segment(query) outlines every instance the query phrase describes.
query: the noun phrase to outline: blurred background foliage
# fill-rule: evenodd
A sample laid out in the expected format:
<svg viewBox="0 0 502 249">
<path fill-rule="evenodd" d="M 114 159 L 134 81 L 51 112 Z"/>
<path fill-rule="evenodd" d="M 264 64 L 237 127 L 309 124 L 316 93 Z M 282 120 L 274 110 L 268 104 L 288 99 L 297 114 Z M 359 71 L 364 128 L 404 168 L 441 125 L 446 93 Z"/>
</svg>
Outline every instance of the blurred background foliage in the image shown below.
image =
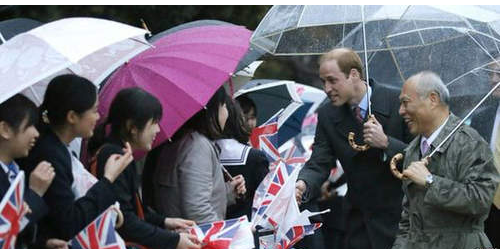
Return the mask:
<svg viewBox="0 0 502 249">
<path fill-rule="evenodd" d="M 190 5 L 134 6 L 130 5 L 120 6 L 81 6 L 77 5 L 67 6 L 52 5 L 48 6 L 29 6 L 5 5 L 0 7 L 0 21 L 21 17 L 34 19 L 45 23 L 68 17 L 93 17 L 107 19 L 129 24 L 134 26 L 141 27 L 141 18 L 145 21 L 150 31 L 155 34 L 170 28 L 187 22 L 204 19 L 214 19 L 228 22 L 254 30 L 270 8 L 271 5 Z M 255 73 L 255 78 L 262 78 L 288 80 L 292 80 L 297 82 L 320 87 L 321 83 L 318 77 L 317 68 L 317 56 L 274 57 L 266 55 L 262 58 L 264 62 Z"/>
</svg>

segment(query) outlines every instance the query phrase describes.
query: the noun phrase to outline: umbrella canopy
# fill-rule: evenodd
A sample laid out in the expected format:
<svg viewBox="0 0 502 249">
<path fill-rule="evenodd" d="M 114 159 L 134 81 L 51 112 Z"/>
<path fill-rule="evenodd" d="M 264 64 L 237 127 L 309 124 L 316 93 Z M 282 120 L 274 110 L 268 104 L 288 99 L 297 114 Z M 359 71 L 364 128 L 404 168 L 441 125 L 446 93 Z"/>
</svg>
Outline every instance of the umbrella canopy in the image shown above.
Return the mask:
<svg viewBox="0 0 502 249">
<path fill-rule="evenodd" d="M 43 23 L 32 19 L 26 18 L 16 18 L 7 20 L 0 22 L 0 45 L 4 43 L 16 35 L 30 30 L 39 26 L 43 24 Z"/>
<path fill-rule="evenodd" d="M 102 117 L 106 117 L 112 100 L 121 89 L 135 86 L 140 87 L 157 97 L 163 106 L 163 117 L 160 123 L 161 130 L 157 136 L 153 146 L 156 146 L 172 136 L 178 128 L 198 111 L 202 109 L 220 86 L 231 76 L 239 62 L 248 50 L 251 32 L 244 27 L 232 25 L 211 25 L 183 29 L 160 38 L 153 43 L 155 47 L 140 54 L 118 69 L 110 78 L 100 93 L 99 111 Z"/>
<path fill-rule="evenodd" d="M 84 77 L 97 84 L 121 64 L 140 52 L 150 47 L 144 36 L 147 31 L 127 25 L 112 21 L 93 18 L 68 18 L 52 22 L 18 35 L 9 40 L 0 46 L 0 77 L 2 78 L 0 98 L 1 102 L 22 91 L 38 105 L 42 102 L 47 83 L 54 77 L 64 73 L 74 73 Z"/>
<path fill-rule="evenodd" d="M 491 33 L 493 36 L 500 33 L 500 6 L 452 6 L 398 5 L 372 5 L 368 6 L 352 5 L 275 5 L 270 9 L 253 34 L 251 41 L 255 45 L 264 49 L 268 52 L 275 55 L 299 55 L 322 54 L 336 47 L 350 47 L 358 52 L 381 50 L 385 37 L 405 30 L 420 29 L 431 27 L 442 27 L 446 29 L 455 28 L 465 28 L 474 32 Z M 459 32 L 467 32 L 459 30 L 455 33 L 443 34 L 443 38 L 459 35 Z M 366 35 L 363 35 L 363 22 L 365 29 Z M 412 44 L 399 44 L 399 46 L 407 46 Z"/>
<path fill-rule="evenodd" d="M 292 81 L 265 79 L 255 79 L 257 80 L 252 80 L 243 86 L 240 90 L 235 93 L 233 97 L 237 99 L 241 96 L 245 96 L 251 99 L 254 103 L 256 107 L 257 119 L 257 126 L 260 126 L 282 109 L 285 109 L 279 118 L 278 123 L 279 129 L 285 122 L 303 103 L 297 93 L 294 82 Z"/>
<path fill-rule="evenodd" d="M 462 6 L 389 5 L 385 6 L 274 6 L 261 22 L 252 37 L 252 43 L 276 55 L 308 55 L 324 53 L 336 47 L 350 47 L 360 54 L 368 71 L 363 73 L 379 82 L 398 89 L 408 77 L 422 70 L 430 70 L 438 73 L 448 87 L 453 99 L 451 103 L 452 110 L 460 117 L 467 113 L 488 89 L 488 84 L 482 84 L 488 77 L 486 68 L 495 61 L 500 51 L 500 6 Z"/>
<path fill-rule="evenodd" d="M 149 39 L 150 42 L 154 42 L 167 35 L 186 29 L 190 28 L 206 26 L 225 25 L 238 26 L 231 23 L 218 20 L 198 20 L 179 25 L 157 34 L 153 36 Z M 238 65 L 234 71 L 235 72 L 245 69 L 252 63 L 266 53 L 266 51 L 250 43 L 248 50 L 245 55 L 245 56 L 241 58 Z"/>
</svg>

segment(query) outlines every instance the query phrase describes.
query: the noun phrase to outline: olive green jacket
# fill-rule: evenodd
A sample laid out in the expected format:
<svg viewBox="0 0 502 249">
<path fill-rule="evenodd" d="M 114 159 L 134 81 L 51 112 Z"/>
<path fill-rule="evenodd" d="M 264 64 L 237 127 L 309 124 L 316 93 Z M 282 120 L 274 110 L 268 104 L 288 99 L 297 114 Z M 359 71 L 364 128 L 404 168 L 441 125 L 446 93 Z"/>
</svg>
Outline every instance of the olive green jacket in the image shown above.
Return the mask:
<svg viewBox="0 0 502 249">
<path fill-rule="evenodd" d="M 484 233 L 484 221 L 487 217 L 496 187 L 499 181 L 499 175 L 493 163 L 493 156 L 488 145 L 474 129 L 466 125 L 462 125 L 459 129 L 432 157 L 427 167 L 433 176 L 433 183 L 427 188 L 419 186 L 408 179 L 404 180 L 402 185 L 405 195 L 403 199 L 403 209 L 399 226 L 399 232 L 392 248 L 397 249 L 446 249 L 450 248 L 460 249 L 487 248 L 492 246 Z M 448 121 L 432 144 L 429 153 L 441 143 L 461 120 L 457 117 L 450 113 Z M 420 136 L 418 136 L 407 146 L 403 167 L 407 167 L 411 162 L 420 160 Z"/>
</svg>

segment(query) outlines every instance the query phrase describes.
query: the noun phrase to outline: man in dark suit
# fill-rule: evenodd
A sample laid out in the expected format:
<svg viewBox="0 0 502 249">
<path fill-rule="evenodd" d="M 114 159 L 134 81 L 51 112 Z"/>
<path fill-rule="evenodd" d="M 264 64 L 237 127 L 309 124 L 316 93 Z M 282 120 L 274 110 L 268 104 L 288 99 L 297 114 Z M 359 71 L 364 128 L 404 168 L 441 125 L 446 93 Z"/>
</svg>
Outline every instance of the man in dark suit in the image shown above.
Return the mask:
<svg viewBox="0 0 502 249">
<path fill-rule="evenodd" d="M 490 101 L 488 106 L 472 118 L 471 126 L 477 130 L 480 135 L 490 144 L 490 148 L 494 151 L 495 156 L 499 156 L 499 152 L 497 152 L 496 145 L 500 143 L 496 138 L 500 138 L 500 108 L 499 104 L 500 98 L 500 88 L 492 93 L 493 101 Z M 500 248 L 500 186 L 495 195 L 494 201 L 493 201 L 488 218 L 485 221 L 485 232 L 490 240 L 494 248 Z M 490 65 L 490 80 L 489 82 L 492 87 L 496 85 L 500 80 L 500 57 L 498 60 Z M 495 166 L 500 171 L 500 162 L 495 159 Z"/>
<path fill-rule="evenodd" d="M 398 98 L 399 92 L 375 83 L 371 78 L 368 87 L 364 80 L 361 60 L 355 52 L 346 48 L 339 48 L 324 54 L 320 59 L 319 74 L 331 103 L 320 108 L 312 156 L 301 171 L 296 185 L 297 189 L 296 194 L 297 200 L 308 201 L 319 196 L 320 185 L 327 179 L 331 167 L 335 167 L 336 158 L 340 161 L 346 175 L 348 190 L 343 205 L 347 227 L 343 244 L 346 249 L 383 249 L 391 247 L 398 229 L 403 195 L 400 180 L 394 178 L 389 169 L 389 161 L 397 152 L 402 152 L 412 138 L 398 112 L 399 104 Z M 347 137 L 351 131 L 356 133 L 356 142 L 360 144 L 364 142 L 370 146 L 370 150 L 358 152 L 348 144 Z M 368 113 L 367 90 L 373 104 L 371 108 L 376 120 L 363 123 L 363 119 Z"/>
<path fill-rule="evenodd" d="M 3 197 L 8 190 L 11 184 L 19 173 L 19 167 L 14 160 L 18 158 L 27 156 L 29 151 L 34 144 L 39 134 L 34 125 L 38 118 L 36 105 L 23 95 L 17 94 L 0 104 L 0 196 Z M 26 215 L 30 222 L 28 228 L 23 230 L 18 240 L 17 247 L 24 247 L 29 241 L 33 239 L 35 223 L 49 211 L 42 197 L 51 183 L 54 177 L 54 171 L 50 164 L 46 162 L 41 162 L 26 180 L 27 186 L 25 189 L 24 199 L 31 211 Z"/>
</svg>

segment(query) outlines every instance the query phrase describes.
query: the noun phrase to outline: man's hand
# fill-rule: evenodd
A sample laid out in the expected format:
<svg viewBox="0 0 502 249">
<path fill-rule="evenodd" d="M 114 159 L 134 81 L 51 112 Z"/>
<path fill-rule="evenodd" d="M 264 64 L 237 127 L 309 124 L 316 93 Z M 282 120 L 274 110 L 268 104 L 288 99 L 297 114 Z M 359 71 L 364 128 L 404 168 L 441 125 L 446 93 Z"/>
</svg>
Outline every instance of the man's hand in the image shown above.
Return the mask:
<svg viewBox="0 0 502 249">
<path fill-rule="evenodd" d="M 41 161 L 37 166 L 30 175 L 29 180 L 29 185 L 30 189 L 34 191 L 35 193 L 41 197 L 43 196 L 48 188 L 52 182 L 55 176 L 54 168 L 51 165 L 51 164 L 45 161 Z"/>
<path fill-rule="evenodd" d="M 425 181 L 427 176 L 431 174 L 427 168 L 428 162 L 427 158 L 425 158 L 419 161 L 412 162 L 408 168 L 403 171 L 403 175 L 411 180 L 415 183 L 422 187 L 425 186 Z"/>
<path fill-rule="evenodd" d="M 324 201 L 328 200 L 331 196 L 331 193 L 329 189 L 330 183 L 327 179 L 321 186 L 321 197 L 319 199 L 320 201 Z"/>
<path fill-rule="evenodd" d="M 165 218 L 164 223 L 164 227 L 167 229 L 179 231 L 184 231 L 190 227 L 196 225 L 196 223 L 195 222 L 191 220 L 187 220 L 179 218 Z"/>
<path fill-rule="evenodd" d="M 176 249 L 199 249 L 201 248 L 201 244 L 200 242 L 195 235 L 186 233 L 180 233 L 180 238 L 177 246 Z"/>
<path fill-rule="evenodd" d="M 381 125 L 378 121 L 373 115 L 371 119 L 370 117 L 367 122 L 364 125 L 363 133 L 364 141 L 367 144 L 371 147 L 374 148 L 386 149 L 387 148 L 389 143 L 387 135 L 385 134 Z"/>
<path fill-rule="evenodd" d="M 305 193 L 306 189 L 306 183 L 302 180 L 298 180 L 296 183 L 296 195 L 295 193 L 297 203 L 300 205 L 302 200 L 303 194 Z"/>
</svg>

